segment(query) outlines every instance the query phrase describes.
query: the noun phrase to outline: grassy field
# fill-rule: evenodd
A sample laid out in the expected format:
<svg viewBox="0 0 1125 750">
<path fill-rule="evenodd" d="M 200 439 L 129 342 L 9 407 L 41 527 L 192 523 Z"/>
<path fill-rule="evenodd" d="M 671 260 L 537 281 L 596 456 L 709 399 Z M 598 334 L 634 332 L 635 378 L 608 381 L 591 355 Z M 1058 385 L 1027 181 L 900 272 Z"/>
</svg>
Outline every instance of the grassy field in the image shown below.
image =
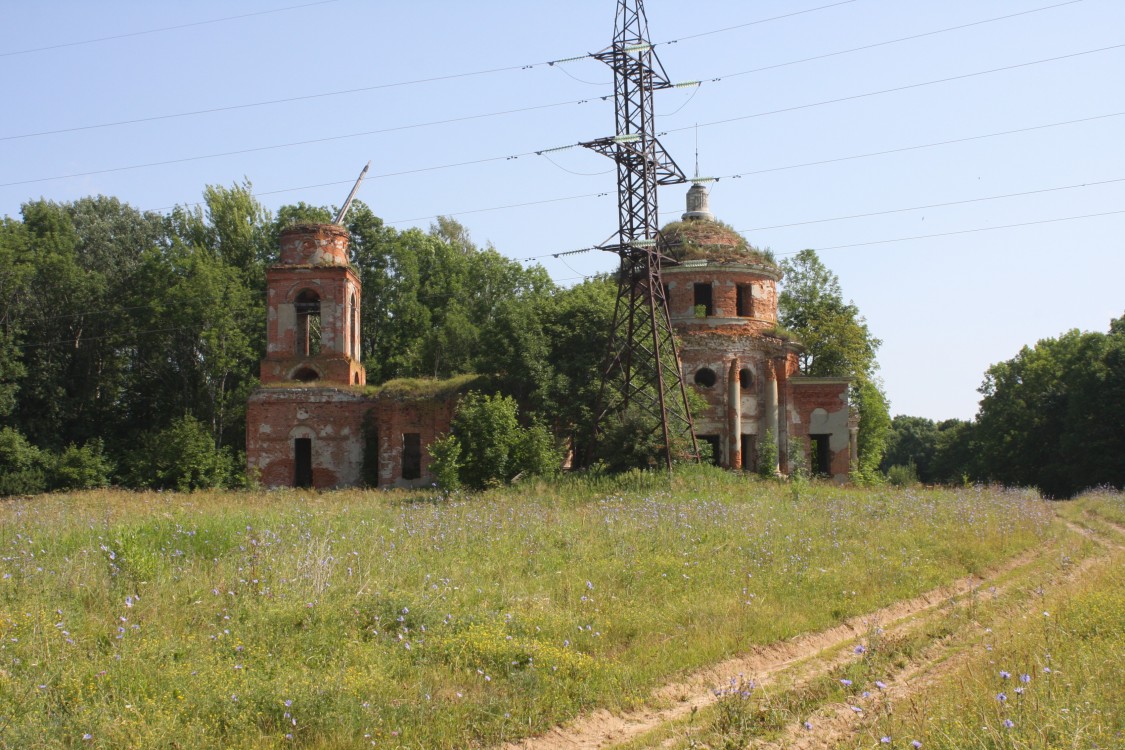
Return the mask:
<svg viewBox="0 0 1125 750">
<path fill-rule="evenodd" d="M 968 652 L 959 667 L 910 697 L 910 707 L 884 713 L 856 748 L 911 747 L 913 742 L 933 750 L 1064 748 L 1125 748 L 1125 577 L 1125 535 L 1105 535 L 1102 556 L 1089 560 L 1083 569 L 1062 573 L 1068 580 L 1059 585 L 1023 589 L 994 611 L 982 613 L 979 632 L 964 638 Z M 1099 491 L 1058 507 L 1064 517 L 1077 520 L 1107 518 L 1115 522 L 1125 514 L 1125 495 Z"/>
<path fill-rule="evenodd" d="M 393 492 L 175 494 L 98 492 L 7 501 L 0 508 L 0 741 L 3 747 L 352 747 L 455 748 L 488 745 L 538 732 L 593 706 L 628 708 L 679 674 L 763 643 L 823 628 L 990 566 L 1063 533 L 1049 506 L 1030 495 L 971 488 L 956 491 L 790 487 L 707 470 L 682 472 L 671 486 L 661 476 L 595 481 L 572 480 L 452 498 Z"/>
</svg>

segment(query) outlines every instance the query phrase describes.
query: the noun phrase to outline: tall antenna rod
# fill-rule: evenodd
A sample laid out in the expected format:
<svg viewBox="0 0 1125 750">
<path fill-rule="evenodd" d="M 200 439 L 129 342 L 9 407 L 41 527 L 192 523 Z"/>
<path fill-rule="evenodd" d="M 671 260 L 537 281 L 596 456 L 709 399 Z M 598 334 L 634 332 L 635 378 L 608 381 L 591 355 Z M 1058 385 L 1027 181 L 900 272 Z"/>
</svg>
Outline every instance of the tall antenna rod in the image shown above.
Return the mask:
<svg viewBox="0 0 1125 750">
<path fill-rule="evenodd" d="M 694 176 L 697 180 L 700 176 L 699 163 L 699 150 L 698 127 L 698 122 L 695 125 L 695 169 Z"/>
<path fill-rule="evenodd" d="M 371 163 L 369 160 L 360 173 L 352 189 L 343 205 L 335 217 L 332 223 L 337 225 L 341 224 L 345 215 L 350 207 L 359 188 L 361 183 L 369 169 Z"/>
<path fill-rule="evenodd" d="M 698 450 L 675 338 L 672 331 L 661 271 L 661 260 L 674 261 L 665 255 L 658 222 L 657 186 L 687 182 L 683 173 L 655 137 L 653 91 L 672 87 L 648 40 L 647 21 L 641 0 L 619 0 L 612 46 L 594 56 L 614 69 L 616 135 L 581 144 L 614 160 L 617 165 L 619 220 L 618 243 L 600 248 L 619 254 L 618 293 L 590 448 L 597 439 L 599 425 L 607 414 L 638 407 L 658 422 L 652 428 L 662 430 L 665 464 L 671 470 L 676 443 L 690 437 L 690 454 L 697 459 Z"/>
</svg>

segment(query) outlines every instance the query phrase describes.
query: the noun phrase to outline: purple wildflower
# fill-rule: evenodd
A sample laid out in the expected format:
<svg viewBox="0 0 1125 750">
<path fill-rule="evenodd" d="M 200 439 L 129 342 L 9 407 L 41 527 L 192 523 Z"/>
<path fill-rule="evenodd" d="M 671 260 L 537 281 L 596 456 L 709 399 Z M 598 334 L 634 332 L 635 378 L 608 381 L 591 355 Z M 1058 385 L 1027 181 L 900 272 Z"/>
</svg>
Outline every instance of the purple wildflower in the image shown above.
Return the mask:
<svg viewBox="0 0 1125 750">
<path fill-rule="evenodd" d="M 1005 693 L 1001 692 L 996 695 L 996 700 L 1002 703 L 1007 701 L 1007 697 Z"/>
<path fill-rule="evenodd" d="M 1008 679 L 1012 676 L 1009 672 L 1002 670 L 999 673 L 1000 678 L 1003 679 Z"/>
<path fill-rule="evenodd" d="M 1010 719 L 1005 718 L 1002 723 L 1005 728 L 1012 728 L 1015 726 L 1013 721 Z"/>
<path fill-rule="evenodd" d="M 913 740 L 910 745 L 917 750 L 917 749 L 922 747 L 922 743 L 921 742 L 917 740 Z"/>
<path fill-rule="evenodd" d="M 851 680 L 846 678 L 839 681 L 845 686 L 850 686 L 853 684 Z"/>
</svg>

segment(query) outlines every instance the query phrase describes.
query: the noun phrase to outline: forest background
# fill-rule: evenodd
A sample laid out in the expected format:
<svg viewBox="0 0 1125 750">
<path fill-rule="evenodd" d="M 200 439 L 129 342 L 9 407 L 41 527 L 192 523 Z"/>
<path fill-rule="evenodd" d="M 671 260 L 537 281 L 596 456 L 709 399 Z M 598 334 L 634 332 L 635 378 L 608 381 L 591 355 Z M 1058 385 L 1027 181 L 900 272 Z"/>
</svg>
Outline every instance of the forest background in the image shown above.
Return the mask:
<svg viewBox="0 0 1125 750">
<path fill-rule="evenodd" d="M 205 187 L 202 205 L 147 213 L 104 195 L 67 202 L 31 201 L 0 223 L 0 495 L 106 485 L 181 489 L 245 485 L 245 408 L 265 346 L 265 270 L 276 257 L 278 232 L 296 221 L 330 221 L 331 210 L 299 203 L 268 212 L 245 184 Z M 846 302 L 838 279 L 810 249 L 782 262 L 781 324 L 806 345 L 800 368 L 809 375 L 853 377 L 852 401 L 862 417 L 858 480 L 960 484 L 977 480 L 1036 486 L 1049 496 L 1068 497 L 1088 486 L 1125 484 L 1125 319 L 1112 320 L 1108 333 L 1067 332 L 992 366 L 985 374 L 976 421 L 890 417 L 878 376 L 878 341 L 854 303 Z M 394 230 L 358 201 L 347 215 L 354 265 L 363 283 L 362 350 L 370 384 L 405 378 L 444 378 L 473 372 L 487 376 L 487 388 L 514 398 L 524 422 L 544 425 L 560 442 L 589 426 L 615 294 L 614 280 L 603 275 L 563 289 L 538 265 L 525 266 L 491 248 L 474 245 L 465 226 L 441 217 L 428 230 Z"/>
</svg>

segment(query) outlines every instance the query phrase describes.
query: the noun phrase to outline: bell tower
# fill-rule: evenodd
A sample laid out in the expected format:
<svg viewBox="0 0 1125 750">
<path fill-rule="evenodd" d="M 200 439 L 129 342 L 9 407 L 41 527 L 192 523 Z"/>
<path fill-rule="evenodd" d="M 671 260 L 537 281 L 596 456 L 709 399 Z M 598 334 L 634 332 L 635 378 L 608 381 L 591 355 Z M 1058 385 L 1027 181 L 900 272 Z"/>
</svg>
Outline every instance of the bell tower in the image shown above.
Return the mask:
<svg viewBox="0 0 1125 750">
<path fill-rule="evenodd" d="M 360 282 L 348 259 L 348 231 L 341 226 L 333 224 L 298 224 L 283 230 L 279 236 L 280 262 L 267 270 L 267 355 L 261 362 L 260 377 L 262 384 L 297 381 L 313 386 L 366 385 L 366 377 L 360 350 Z"/>
</svg>

